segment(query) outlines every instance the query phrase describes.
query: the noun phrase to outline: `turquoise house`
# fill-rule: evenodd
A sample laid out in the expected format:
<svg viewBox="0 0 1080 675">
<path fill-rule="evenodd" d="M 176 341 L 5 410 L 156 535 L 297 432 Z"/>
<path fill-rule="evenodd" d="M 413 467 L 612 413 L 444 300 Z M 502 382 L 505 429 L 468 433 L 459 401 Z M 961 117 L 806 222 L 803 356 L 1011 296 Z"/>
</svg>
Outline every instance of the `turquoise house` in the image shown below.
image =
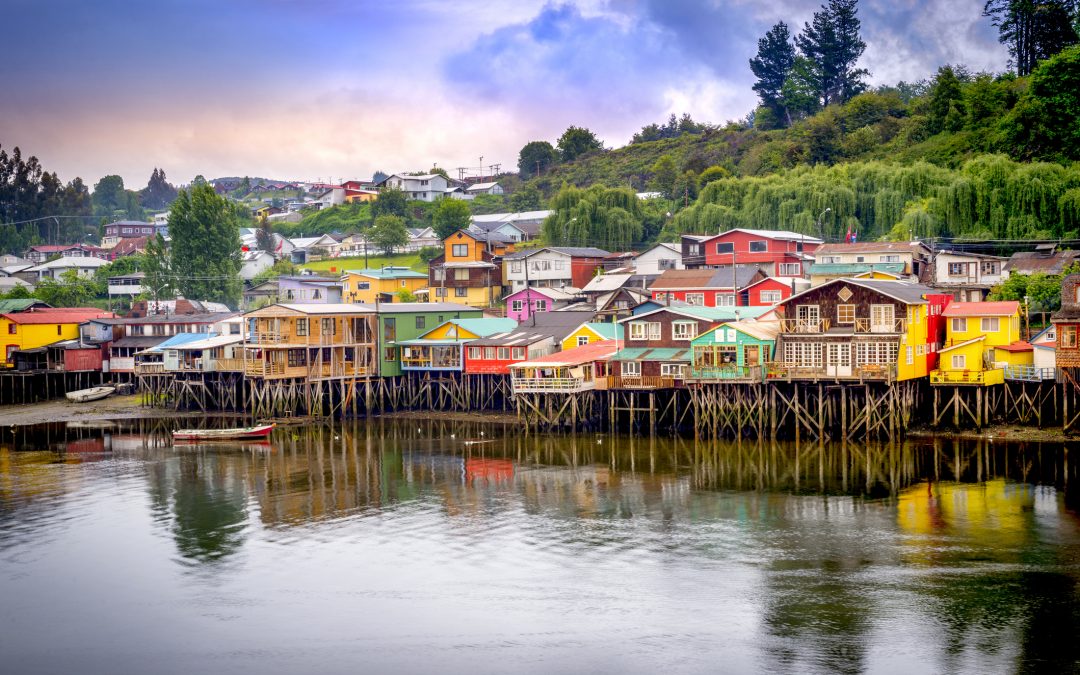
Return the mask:
<svg viewBox="0 0 1080 675">
<path fill-rule="evenodd" d="M 690 379 L 697 381 L 764 381 L 767 362 L 772 360 L 779 328 L 778 321 L 765 321 L 742 320 L 726 322 L 700 335 L 691 341 L 691 353 Z"/>
</svg>

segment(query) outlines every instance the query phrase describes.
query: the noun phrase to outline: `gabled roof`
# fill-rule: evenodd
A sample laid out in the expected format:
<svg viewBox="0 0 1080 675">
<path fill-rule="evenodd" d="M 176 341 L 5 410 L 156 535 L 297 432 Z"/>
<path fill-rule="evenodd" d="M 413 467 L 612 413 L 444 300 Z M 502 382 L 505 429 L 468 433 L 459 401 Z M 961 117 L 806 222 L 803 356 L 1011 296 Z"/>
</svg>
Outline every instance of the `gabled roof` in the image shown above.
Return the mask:
<svg viewBox="0 0 1080 675">
<path fill-rule="evenodd" d="M 866 241 L 851 243 L 827 243 L 820 246 L 814 251 L 816 256 L 852 253 L 916 253 L 922 251 L 929 252 L 929 247 L 921 242 L 913 241 Z"/>
<path fill-rule="evenodd" d="M 843 278 L 838 278 L 797 293 L 782 301 L 779 305 L 788 305 L 808 294 L 818 292 L 827 287 L 836 284 L 847 284 L 875 291 L 906 304 L 928 304 L 923 296 L 927 294 L 935 294 L 934 290 L 920 284 L 898 281 Z"/>
<path fill-rule="evenodd" d="M 175 348 L 186 344 L 205 340 L 214 336 L 212 333 L 179 333 L 168 338 L 154 346 L 136 353 L 136 355 L 151 353 L 159 353 L 171 348 Z"/>
<path fill-rule="evenodd" d="M 632 274 L 613 274 L 609 273 L 593 277 L 582 289 L 582 292 L 589 293 L 602 293 L 616 290 L 624 286 L 632 278 Z"/>
<path fill-rule="evenodd" d="M 611 361 L 647 361 L 656 362 L 689 361 L 691 357 L 691 351 L 688 347 L 668 348 L 624 348 L 611 357 Z"/>
<path fill-rule="evenodd" d="M 427 302 L 401 303 L 396 302 L 392 303 L 380 303 L 375 310 L 380 314 L 415 313 L 446 312 L 479 312 L 479 309 L 465 305 L 456 303 L 440 302 Z"/>
<path fill-rule="evenodd" d="M 209 349 L 242 342 L 243 338 L 239 335 L 218 335 L 199 340 L 192 341 L 173 347 L 181 351 Z"/>
<path fill-rule="evenodd" d="M 905 269 L 905 263 L 819 263 L 815 262 L 810 265 L 808 271 L 812 275 L 853 275 L 874 272 L 882 272 L 895 275 L 901 275 Z"/>
<path fill-rule="evenodd" d="M 734 228 L 710 237 L 714 238 L 726 235 L 735 232 L 740 232 L 754 236 L 758 236 L 771 239 L 789 241 L 798 241 L 813 244 L 822 244 L 823 240 L 797 232 L 781 230 L 768 230 L 741 228 Z"/>
<path fill-rule="evenodd" d="M 1044 272 L 1050 274 L 1061 274 L 1063 270 L 1080 256 L 1080 251 L 1067 250 L 1048 253 L 1038 251 L 1032 252 L 1015 252 L 1004 265 L 1003 269 L 1010 272 L 1027 273 Z"/>
<path fill-rule="evenodd" d="M 532 344 L 544 338 L 550 337 L 559 342 L 583 324 L 583 320 L 588 320 L 592 318 L 593 312 L 568 311 L 564 312 L 540 312 L 521 322 L 516 328 L 506 333 L 496 333 L 469 343 L 474 346 L 498 346 Z"/>
<path fill-rule="evenodd" d="M 938 349 L 940 354 L 970 345 L 979 342 L 986 340 L 985 334 L 980 336 Z"/>
<path fill-rule="evenodd" d="M 306 304 L 286 303 L 276 303 L 272 305 L 248 312 L 245 316 L 256 318 L 264 316 L 276 316 L 276 312 L 270 311 L 276 308 L 282 308 L 295 312 L 307 315 L 352 314 L 370 314 L 376 312 L 373 307 L 361 304 L 333 303 L 310 303 Z"/>
<path fill-rule="evenodd" d="M 529 291 L 531 298 L 531 294 L 537 294 L 553 301 L 562 302 L 566 302 L 578 297 L 577 289 L 572 289 L 576 292 L 568 292 L 567 290 L 550 287 L 531 287 L 515 291 L 506 295 L 503 299 L 507 299 L 512 297 Z"/>
<path fill-rule="evenodd" d="M 624 323 L 632 321 L 638 321 L 644 318 L 660 312 L 668 312 L 690 318 L 711 321 L 729 321 L 743 319 L 752 319 L 774 310 L 770 307 L 728 306 L 712 307 L 688 305 L 662 307 L 637 315 L 621 319 L 618 323 Z"/>
<path fill-rule="evenodd" d="M 994 316 L 1011 316 L 1019 312 L 1019 301 L 991 301 L 989 302 L 951 302 L 941 314 L 946 317 L 971 317 Z"/>
<path fill-rule="evenodd" d="M 568 350 L 558 352 L 527 361 L 512 364 L 509 368 L 514 369 L 528 367 L 565 367 L 576 366 L 608 359 L 617 352 L 616 342 L 612 340 L 595 342 Z"/>
<path fill-rule="evenodd" d="M 650 291 L 664 291 L 710 289 L 728 289 L 743 288 L 751 284 L 756 276 L 763 274 L 757 265 L 738 265 L 734 269 L 730 266 L 717 269 L 699 269 L 683 270 L 673 269 L 665 270 L 650 286 Z"/>
<path fill-rule="evenodd" d="M 603 340 L 623 340 L 625 331 L 621 324 L 610 322 L 588 322 L 578 326 L 568 334 L 571 334 L 582 328 L 588 329 Z"/>
<path fill-rule="evenodd" d="M 345 270 L 343 274 L 351 274 L 376 279 L 398 279 L 417 278 L 426 279 L 427 275 L 413 270 L 406 267 L 397 267 L 389 266 L 377 269 L 353 270 Z"/>
<path fill-rule="evenodd" d="M 111 312 L 95 308 L 42 308 L 6 313 L 0 315 L 14 323 L 24 325 L 83 323 L 92 319 L 111 318 L 116 316 Z"/>
<path fill-rule="evenodd" d="M 551 251 L 572 257 L 601 258 L 606 256 L 610 253 L 599 248 L 587 247 L 544 247 L 519 251 L 505 256 L 506 259 L 519 259 L 526 258 L 545 251 Z"/>
<path fill-rule="evenodd" d="M 109 262 L 96 257 L 88 256 L 70 256 L 64 257 L 37 265 L 26 270 L 30 272 L 64 268 L 97 268 L 109 264 Z"/>
<path fill-rule="evenodd" d="M 766 321 L 740 320 L 725 322 L 712 329 L 701 334 L 694 339 L 694 343 L 706 335 L 714 334 L 718 331 L 726 329 L 734 329 L 756 339 L 764 341 L 775 341 L 780 331 L 779 321 Z M 717 342 L 722 342 L 722 340 L 717 340 Z"/>
<path fill-rule="evenodd" d="M 480 183 L 475 183 L 471 185 L 466 188 L 466 192 L 477 191 L 482 191 L 489 190 L 499 185 L 499 182 L 484 182 Z"/>
<path fill-rule="evenodd" d="M 22 298 L 18 299 L 0 299 L 0 314 L 4 314 L 18 312 L 22 312 L 36 305 L 40 305 L 39 309 L 47 308 L 50 306 L 36 298 Z"/>
<path fill-rule="evenodd" d="M 994 255 L 974 252 L 955 250 L 938 250 L 935 256 L 939 257 L 944 255 L 962 257 L 968 257 L 982 259 L 992 259 L 1002 261 L 1008 260 L 1008 258 Z"/>
<path fill-rule="evenodd" d="M 1015 342 L 1002 346 L 995 346 L 994 348 L 1009 352 L 1025 352 L 1033 350 L 1033 345 L 1026 341 L 1015 341 Z"/>
</svg>

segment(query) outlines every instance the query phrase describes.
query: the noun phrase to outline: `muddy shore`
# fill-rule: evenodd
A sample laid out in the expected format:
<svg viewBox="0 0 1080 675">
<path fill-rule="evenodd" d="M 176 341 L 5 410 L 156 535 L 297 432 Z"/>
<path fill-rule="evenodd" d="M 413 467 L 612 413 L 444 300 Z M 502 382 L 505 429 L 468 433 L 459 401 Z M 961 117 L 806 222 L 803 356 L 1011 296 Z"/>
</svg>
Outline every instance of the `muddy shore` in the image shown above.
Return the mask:
<svg viewBox="0 0 1080 675">
<path fill-rule="evenodd" d="M 148 418 L 174 418 L 205 417 L 206 413 L 196 412 L 180 412 L 170 409 L 141 407 L 139 394 L 126 396 L 114 396 L 101 400 L 82 403 L 76 403 L 61 399 L 30 404 L 0 406 L 0 426 L 20 426 L 59 422 L 89 421 Z"/>
</svg>

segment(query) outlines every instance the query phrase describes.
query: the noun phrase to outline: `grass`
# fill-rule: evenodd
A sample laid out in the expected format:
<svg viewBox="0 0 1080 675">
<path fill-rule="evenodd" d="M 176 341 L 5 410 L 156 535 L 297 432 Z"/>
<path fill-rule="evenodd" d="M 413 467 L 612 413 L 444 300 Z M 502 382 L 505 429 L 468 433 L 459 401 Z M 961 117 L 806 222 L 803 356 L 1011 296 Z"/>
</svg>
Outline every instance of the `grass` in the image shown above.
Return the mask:
<svg viewBox="0 0 1080 675">
<path fill-rule="evenodd" d="M 420 272 L 427 272 L 427 264 L 421 260 L 417 253 L 410 254 L 397 254 L 389 256 L 368 256 L 366 264 L 367 268 L 379 268 L 385 266 L 407 267 Z M 333 258 L 307 263 L 301 266 L 302 268 L 324 273 L 330 272 L 333 267 L 339 273 L 349 269 L 365 269 L 365 258 L 361 257 Z"/>
</svg>

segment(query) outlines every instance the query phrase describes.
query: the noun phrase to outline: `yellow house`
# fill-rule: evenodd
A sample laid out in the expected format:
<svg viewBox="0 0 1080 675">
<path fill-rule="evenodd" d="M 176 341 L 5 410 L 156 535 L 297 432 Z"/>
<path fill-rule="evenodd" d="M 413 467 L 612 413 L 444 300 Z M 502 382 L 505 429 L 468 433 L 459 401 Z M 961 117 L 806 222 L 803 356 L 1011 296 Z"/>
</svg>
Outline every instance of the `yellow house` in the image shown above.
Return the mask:
<svg viewBox="0 0 1080 675">
<path fill-rule="evenodd" d="M 493 306 L 502 295 L 503 277 L 501 256 L 513 251 L 513 244 L 500 234 L 467 230 L 459 230 L 443 240 L 444 254 L 431 261 L 429 268 L 429 300 L 436 302 L 453 302 L 481 308 Z"/>
<path fill-rule="evenodd" d="M 1031 366 L 1033 361 L 1032 346 L 1021 339 L 1020 304 L 1015 301 L 994 302 L 953 302 L 941 313 L 946 321 L 946 344 L 940 351 L 939 369 L 932 374 L 932 382 L 940 384 L 972 384 L 989 385 L 1002 383 L 1005 378 L 1005 368 L 1011 366 Z"/>
<path fill-rule="evenodd" d="M 388 266 L 377 269 L 357 270 L 345 270 L 341 278 L 342 284 L 342 297 L 344 302 L 355 304 L 374 304 L 377 300 L 381 303 L 398 302 L 397 293 L 404 289 L 413 294 L 427 285 L 428 276 L 405 267 Z"/>
<path fill-rule="evenodd" d="M 624 339 L 624 332 L 623 325 L 609 322 L 585 322 L 568 335 L 561 343 L 561 349 L 564 351 L 596 342 L 603 341 Z"/>
<path fill-rule="evenodd" d="M 79 338 L 79 325 L 93 319 L 114 317 L 113 313 L 95 308 L 43 308 L 22 312 L 0 314 L 0 334 L 5 337 L 2 367 L 13 368 L 12 351 L 39 348 L 59 341 Z"/>
</svg>

